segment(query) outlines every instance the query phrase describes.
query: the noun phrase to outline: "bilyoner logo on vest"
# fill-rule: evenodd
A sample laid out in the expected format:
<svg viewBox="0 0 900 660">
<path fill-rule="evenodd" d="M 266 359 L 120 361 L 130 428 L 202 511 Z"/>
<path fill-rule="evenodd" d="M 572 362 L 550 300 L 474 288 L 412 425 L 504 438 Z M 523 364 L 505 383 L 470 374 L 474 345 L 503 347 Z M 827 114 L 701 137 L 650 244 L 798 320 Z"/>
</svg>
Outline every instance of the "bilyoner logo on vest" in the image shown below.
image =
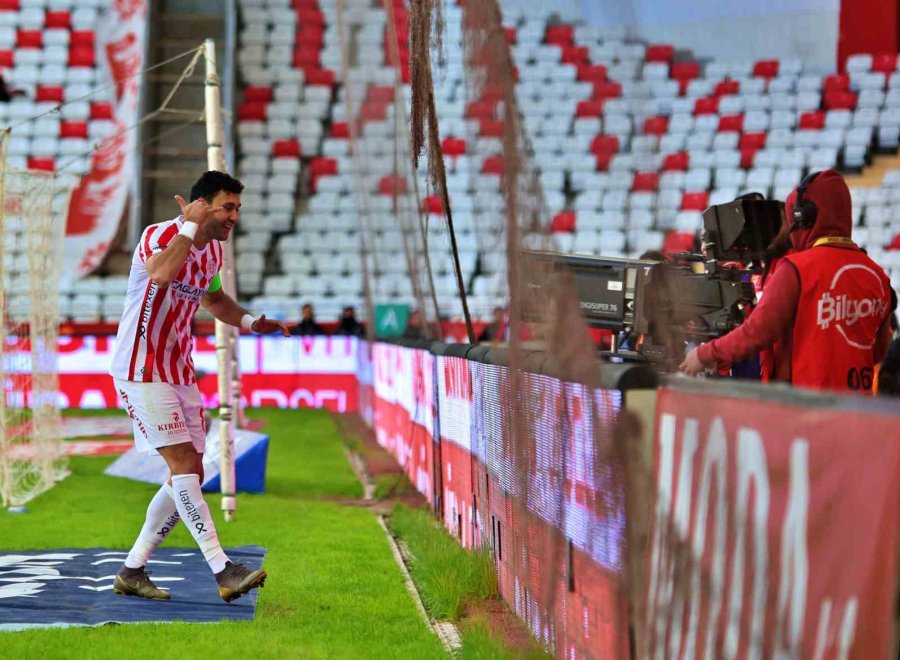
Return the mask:
<svg viewBox="0 0 900 660">
<path fill-rule="evenodd" d="M 830 290 L 822 294 L 817 304 L 817 324 L 823 331 L 834 325 L 850 346 L 862 349 L 870 349 L 874 344 L 874 338 L 856 337 L 860 342 L 850 338 L 847 333 L 847 329 L 852 328 L 861 320 L 873 317 L 881 319 L 885 317 L 887 310 L 887 306 L 883 298 L 883 289 L 881 280 L 873 270 L 863 264 L 850 264 L 841 268 L 835 275 L 831 283 Z M 850 269 L 861 269 L 872 275 L 878 285 L 881 298 L 852 298 L 845 293 L 835 293 L 835 289 L 842 275 Z"/>
</svg>

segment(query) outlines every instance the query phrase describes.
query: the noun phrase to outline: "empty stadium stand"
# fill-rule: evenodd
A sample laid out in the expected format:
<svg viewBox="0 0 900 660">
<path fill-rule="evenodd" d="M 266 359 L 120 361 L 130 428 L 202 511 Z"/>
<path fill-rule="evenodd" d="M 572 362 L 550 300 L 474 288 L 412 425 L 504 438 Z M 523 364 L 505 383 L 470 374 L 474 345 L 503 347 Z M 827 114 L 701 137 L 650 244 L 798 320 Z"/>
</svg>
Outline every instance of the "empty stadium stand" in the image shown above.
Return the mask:
<svg viewBox="0 0 900 660">
<path fill-rule="evenodd" d="M 551 23 L 546 9 L 504 16 L 518 71 L 518 95 L 552 218 L 551 225 L 558 249 L 575 253 L 633 256 L 662 246 L 667 232 L 697 232 L 702 209 L 750 189 L 783 198 L 808 171 L 834 167 L 854 171 L 865 167 L 877 151 L 895 151 L 900 141 L 900 76 L 895 55 L 859 55 L 849 58 L 845 73 L 807 70 L 800 60 L 764 60 L 734 64 L 696 61 L 670 45 L 629 42 L 623 30 Z M 330 316 L 343 303 L 358 303 L 361 298 L 356 182 L 361 180 L 371 195 L 368 209 L 378 230 L 375 251 L 389 257 L 398 250 L 398 230 L 390 215 L 391 191 L 398 185 L 408 197 L 408 181 L 393 181 L 389 170 L 394 147 L 393 71 L 390 65 L 384 10 L 367 2 L 348 3 L 348 22 L 358 28 L 358 52 L 384 54 L 376 61 L 364 57 L 348 73 L 353 98 L 360 103 L 360 141 L 364 154 L 350 157 L 347 94 L 344 88 L 335 2 L 253 0 L 242 2 L 241 65 L 246 86 L 240 111 L 240 173 L 254 193 L 244 225 L 247 233 L 237 239 L 242 292 L 262 307 L 293 314 L 300 299 L 313 301 Z M 461 47 L 461 8 L 447 7 L 446 64 L 435 90 L 464 272 L 476 314 L 485 315 L 505 297 L 504 262 L 496 250 L 503 224 L 498 181 L 503 168 L 499 140 L 502 133 L 498 99 L 466 97 Z M 858 237 L 891 271 L 896 285 L 900 276 L 892 251 L 891 176 L 882 190 L 854 189 Z M 437 197 L 426 197 L 422 207 L 439 222 L 431 222 L 438 295 L 450 316 L 458 313 Z M 412 302 L 401 259 L 386 259 L 374 287 L 382 299 Z M 408 61 L 405 38 L 406 15 L 401 2 L 395 4 L 401 56 Z M 300 181 L 300 203 L 294 206 L 291 185 Z M 301 178 L 282 177 L 300 164 Z M 293 109 L 279 102 L 291 98 Z"/>
<path fill-rule="evenodd" d="M 895 153 L 900 145 L 900 71 L 896 54 L 860 54 L 849 57 L 844 72 L 810 70 L 800 60 L 762 60 L 740 63 L 701 62 L 671 44 L 647 44 L 628 40 L 624 30 L 554 22 L 546 8 L 510 11 L 503 19 L 518 71 L 517 94 L 550 214 L 549 221 L 557 249 L 575 253 L 631 256 L 662 247 L 668 234 L 697 232 L 703 208 L 753 189 L 782 199 L 807 172 L 836 166 L 852 173 L 866 167 L 877 153 Z M 236 111 L 238 174 L 247 185 L 236 251 L 240 295 L 261 310 L 293 318 L 302 300 L 315 303 L 322 319 L 334 318 L 344 304 L 362 305 L 360 222 L 374 232 L 371 259 L 377 274 L 370 283 L 377 300 L 414 303 L 392 204 L 395 189 L 402 208 L 421 208 L 429 217 L 429 245 L 437 295 L 446 316 L 461 314 L 439 197 L 408 175 L 392 176 L 396 147 L 395 79 L 386 14 L 380 2 L 346 1 L 351 67 L 344 73 L 335 0 L 241 0 L 237 60 L 241 82 Z M 26 94 L 0 106 L 0 125 L 17 125 L 8 148 L 10 166 L 83 172 L 89 161 L 76 159 L 111 129 L 111 89 L 24 125 L 19 122 L 92 92 L 98 77 L 92 38 L 104 0 L 0 0 L 0 66 L 8 83 Z M 461 46 L 461 7 L 447 6 L 445 67 L 436 78 L 436 97 L 462 267 L 475 316 L 486 317 L 506 296 L 500 177 L 502 173 L 500 103 L 496 97 L 468 98 Z M 895 213 L 900 204 L 900 176 L 892 171 L 879 188 L 853 188 L 856 237 L 890 272 L 895 286 L 900 285 L 900 244 Z M 87 279 L 62 294 L 64 316 L 75 321 L 116 320 L 125 280 L 113 277 Z M 406 11 L 402 2 L 394 3 L 405 105 L 409 101 Z M 21 252 L 13 262 L 9 287 L 27 265 Z M 15 246 L 24 234 L 8 230 L 5 240 Z M 351 130 L 356 128 L 359 153 L 351 154 Z"/>
<path fill-rule="evenodd" d="M 112 131 L 112 89 L 92 95 L 89 99 L 64 105 L 58 113 L 52 113 L 34 122 L 21 122 L 51 110 L 64 101 L 75 101 L 94 92 L 97 70 L 94 45 L 94 35 L 99 9 L 105 4 L 105 0 L 8 0 L 0 4 L 0 68 L 8 85 L 23 91 L 24 95 L 0 105 L 0 126 L 16 126 L 8 147 L 9 167 L 52 170 L 67 164 L 66 171 L 83 174 L 90 164 L 89 158 L 76 158 L 90 150 L 92 144 Z"/>
<path fill-rule="evenodd" d="M 112 111 L 113 89 L 97 90 L 98 68 L 95 53 L 95 33 L 100 13 L 110 0 L 3 0 L 0 4 L 0 69 L 8 86 L 24 92 L 7 103 L 0 103 L 0 126 L 14 127 L 8 145 L 8 166 L 15 169 L 62 170 L 77 176 L 88 171 L 92 146 L 113 130 Z M 91 322 L 105 320 L 118 321 L 127 278 L 119 277 L 85 279 L 59 295 L 63 319 Z M 8 250 L 4 287 L 9 296 L 11 316 L 27 316 L 27 296 L 19 296 L 27 291 L 28 260 L 25 227 L 7 221 L 3 238 Z M 26 121 L 40 115 L 36 121 Z"/>
</svg>

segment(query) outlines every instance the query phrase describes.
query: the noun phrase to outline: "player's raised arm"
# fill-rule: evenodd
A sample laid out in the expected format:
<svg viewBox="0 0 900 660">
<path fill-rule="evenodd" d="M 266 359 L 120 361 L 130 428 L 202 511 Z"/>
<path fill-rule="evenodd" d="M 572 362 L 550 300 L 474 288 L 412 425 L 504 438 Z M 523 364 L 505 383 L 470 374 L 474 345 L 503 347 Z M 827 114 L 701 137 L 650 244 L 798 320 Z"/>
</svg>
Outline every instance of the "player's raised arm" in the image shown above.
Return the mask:
<svg viewBox="0 0 900 660">
<path fill-rule="evenodd" d="M 147 272 L 152 282 L 160 287 L 167 287 L 180 271 L 190 250 L 198 231 L 214 214 L 223 209 L 219 207 L 211 207 L 204 198 L 199 198 L 188 204 L 181 196 L 176 194 L 175 198 L 181 208 L 184 221 L 177 235 L 160 251 L 152 255 L 146 262 Z"/>
</svg>

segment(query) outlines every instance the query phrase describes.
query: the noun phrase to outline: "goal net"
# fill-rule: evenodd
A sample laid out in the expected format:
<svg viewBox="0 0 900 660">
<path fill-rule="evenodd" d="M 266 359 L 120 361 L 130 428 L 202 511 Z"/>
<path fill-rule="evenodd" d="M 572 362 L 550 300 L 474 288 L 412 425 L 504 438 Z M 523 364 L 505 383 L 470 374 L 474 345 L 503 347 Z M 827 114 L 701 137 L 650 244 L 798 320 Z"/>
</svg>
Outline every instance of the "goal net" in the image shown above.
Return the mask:
<svg viewBox="0 0 900 660">
<path fill-rule="evenodd" d="M 58 390 L 57 340 L 60 317 L 58 302 L 61 262 L 66 216 L 74 178 L 49 172 L 8 170 L 6 166 L 5 148 L 8 132 L 0 135 L 0 234 L 2 241 L 0 264 L 3 286 L 0 296 L 0 345 L 2 349 L 0 380 L 3 384 L 3 395 L 0 399 L 0 503 L 6 507 L 20 505 L 47 490 L 67 473 L 67 461 L 62 448 Z"/>
</svg>

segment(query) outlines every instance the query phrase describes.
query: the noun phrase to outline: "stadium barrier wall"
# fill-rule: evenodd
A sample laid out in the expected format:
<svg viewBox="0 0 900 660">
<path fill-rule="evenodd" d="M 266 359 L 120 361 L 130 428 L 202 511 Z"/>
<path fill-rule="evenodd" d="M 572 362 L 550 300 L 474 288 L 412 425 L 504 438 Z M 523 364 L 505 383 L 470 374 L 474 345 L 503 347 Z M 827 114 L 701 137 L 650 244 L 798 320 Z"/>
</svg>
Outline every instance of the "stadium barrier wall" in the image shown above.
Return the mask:
<svg viewBox="0 0 900 660">
<path fill-rule="evenodd" d="M 659 382 L 647 368 L 606 364 L 599 373 L 599 390 L 560 381 L 547 354 L 530 353 L 524 361 L 531 401 L 542 402 L 535 426 L 533 474 L 528 475 L 527 503 L 520 500 L 521 481 L 504 452 L 509 391 L 508 354 L 504 349 L 405 341 L 360 346 L 359 387 L 360 408 L 382 446 L 389 450 L 463 547 L 489 549 L 497 568 L 501 596 L 557 657 L 702 657 L 710 647 L 713 655 L 860 658 L 891 657 L 894 604 L 897 592 L 900 461 L 900 410 L 881 401 L 797 391 L 786 387 L 674 378 Z M 597 456 L 613 438 L 617 416 L 626 408 L 642 422 L 629 473 L 645 508 L 626 508 L 623 484 Z M 599 512 L 593 503 L 597 495 L 609 505 Z"/>
<path fill-rule="evenodd" d="M 371 418 L 378 443 L 390 451 L 460 544 L 469 549 L 489 548 L 497 568 L 500 593 L 536 636 L 562 657 L 628 657 L 628 604 L 622 576 L 625 569 L 623 496 L 609 471 L 594 470 L 600 449 L 594 446 L 594 425 L 600 426 L 600 437 L 609 440 L 623 401 L 623 391 L 633 387 L 654 388 L 657 379 L 650 369 L 614 366 L 601 372 L 601 388 L 592 393 L 582 385 L 560 382 L 545 354 L 530 353 L 524 362 L 533 376 L 527 382 L 534 400 L 542 400 L 541 413 L 536 417 L 533 473 L 528 475 L 527 502 L 523 502 L 522 484 L 513 472 L 513 459 L 505 454 L 510 442 L 505 400 L 511 396 L 506 350 L 465 345 L 402 341 L 395 343 L 375 343 L 371 348 L 371 362 L 361 366 L 359 400 L 371 400 Z M 605 515 L 596 511 L 596 496 L 614 492 Z M 566 432 L 559 432 L 561 419 L 572 420 Z M 558 406 L 565 406 L 567 415 L 557 415 Z M 368 354 L 365 345 L 358 354 Z"/>
<path fill-rule="evenodd" d="M 652 450 L 655 493 L 650 528 L 649 557 L 642 641 L 647 658 L 682 644 L 686 656 L 699 656 L 712 644 L 716 654 L 731 657 L 897 658 L 895 617 L 898 589 L 898 529 L 900 525 L 900 412 L 895 401 L 859 396 L 835 396 L 776 385 L 767 386 L 677 378 L 668 380 L 657 394 Z"/>
</svg>

